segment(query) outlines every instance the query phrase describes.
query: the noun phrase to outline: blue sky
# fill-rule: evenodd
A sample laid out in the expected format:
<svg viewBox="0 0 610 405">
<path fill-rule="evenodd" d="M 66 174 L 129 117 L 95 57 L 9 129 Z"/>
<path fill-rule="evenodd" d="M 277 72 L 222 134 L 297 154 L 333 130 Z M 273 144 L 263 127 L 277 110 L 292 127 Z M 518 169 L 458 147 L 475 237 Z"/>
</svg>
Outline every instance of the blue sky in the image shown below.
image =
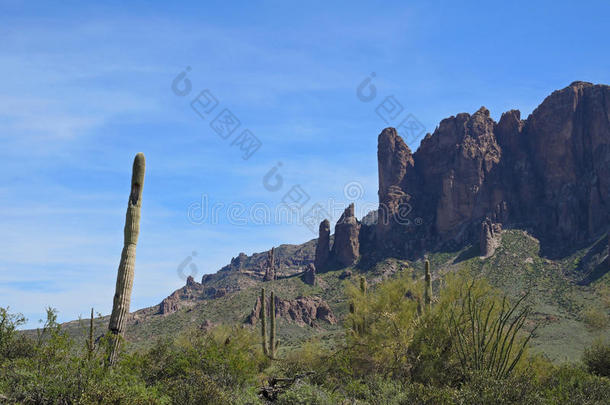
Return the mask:
<svg viewBox="0 0 610 405">
<path fill-rule="evenodd" d="M 177 266 L 196 250 L 197 277 L 216 270 L 242 251 L 249 254 L 282 243 L 301 243 L 316 236 L 299 221 L 230 221 L 228 211 L 243 218 L 263 205 L 274 213 L 291 187 L 297 185 L 310 197 L 302 213 L 316 202 L 337 207 L 354 200 L 361 215 L 377 202 L 376 136 L 387 125 L 375 110 L 390 95 L 430 133 L 441 119 L 460 112 L 474 112 L 484 104 L 497 120 L 504 110 L 518 108 L 524 119 L 549 93 L 577 80 L 608 84 L 610 68 L 607 24 L 610 7 L 608 1 L 578 3 L 555 1 L 497 3 L 463 2 L 305 2 L 190 2 L 107 2 L 103 5 L 85 5 L 81 2 L 44 3 L 0 0 L 0 304 L 29 317 L 28 326 L 37 326 L 47 304 L 60 309 L 60 320 L 73 319 L 93 308 L 109 314 L 122 242 L 122 233 L 133 155 L 145 152 L 147 168 L 132 309 L 154 305 L 185 282 L 177 275 Z M 210 127 L 211 120 L 226 107 L 242 124 L 226 141 Z M 204 120 L 191 109 L 190 102 L 206 88 L 219 104 Z M 246 128 L 263 143 L 247 161 L 233 140 Z M 189 220 L 188 212 L 204 199 L 219 212 L 214 221 Z M 188 67 L 192 91 L 184 97 L 172 92 L 172 81 Z M 357 97 L 356 89 L 372 72 L 376 98 L 365 103 Z M 279 191 L 268 191 L 261 180 L 278 163 L 283 185 Z M 417 149 L 418 139 L 409 139 L 410 146 Z M 346 196 L 346 184 L 356 193 Z"/>
</svg>

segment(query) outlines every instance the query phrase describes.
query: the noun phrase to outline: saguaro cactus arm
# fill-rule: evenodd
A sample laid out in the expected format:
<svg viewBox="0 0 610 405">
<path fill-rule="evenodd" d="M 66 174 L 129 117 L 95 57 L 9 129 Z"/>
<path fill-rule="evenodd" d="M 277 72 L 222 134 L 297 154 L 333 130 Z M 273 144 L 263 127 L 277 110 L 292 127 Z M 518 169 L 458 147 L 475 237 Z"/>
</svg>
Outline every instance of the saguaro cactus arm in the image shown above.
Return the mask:
<svg viewBox="0 0 610 405">
<path fill-rule="evenodd" d="M 121 339 L 125 330 L 126 318 L 129 313 L 131 295 L 134 277 L 136 250 L 136 245 L 138 240 L 140 225 L 142 194 L 145 171 L 145 158 L 142 153 L 138 153 L 135 157 L 132 171 L 131 190 L 128 202 L 124 232 L 124 245 L 118 270 L 115 293 L 113 303 L 113 308 L 109 324 L 109 330 L 113 338 L 109 360 L 110 364 L 114 364 L 116 360 Z"/>
</svg>

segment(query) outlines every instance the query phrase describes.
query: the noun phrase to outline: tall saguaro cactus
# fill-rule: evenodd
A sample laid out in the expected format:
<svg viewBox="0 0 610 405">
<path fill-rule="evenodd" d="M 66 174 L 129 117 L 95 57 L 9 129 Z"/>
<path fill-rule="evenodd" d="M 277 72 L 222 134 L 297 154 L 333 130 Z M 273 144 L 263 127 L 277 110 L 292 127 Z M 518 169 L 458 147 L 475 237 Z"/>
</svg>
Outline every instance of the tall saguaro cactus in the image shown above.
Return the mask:
<svg viewBox="0 0 610 405">
<path fill-rule="evenodd" d="M 88 338 L 87 345 L 88 358 L 90 359 L 93 353 L 94 349 L 94 341 L 93 337 L 94 333 L 94 308 L 91 308 L 91 312 L 89 330 L 89 334 Z"/>
<path fill-rule="evenodd" d="M 269 310 L 270 319 L 269 340 L 267 343 L 267 331 L 266 304 L 265 289 L 261 288 L 261 310 L 260 317 L 261 325 L 262 345 L 263 353 L 271 359 L 275 359 L 276 351 L 280 341 L 276 339 L 276 330 L 275 307 L 275 296 L 273 291 L 271 292 Z"/>
<path fill-rule="evenodd" d="M 109 330 L 111 334 L 111 345 L 109 359 L 111 365 L 115 363 L 117 359 L 119 346 L 125 330 L 126 318 L 129 313 L 131 295 L 134 277 L 136 250 L 136 246 L 139 235 L 143 186 L 145 173 L 145 158 L 142 153 L 138 153 L 135 157 L 132 171 L 131 190 L 128 202 L 124 232 L 124 243 L 117 275 L 116 288 L 113 303 L 113 308 L 109 324 Z"/>
<path fill-rule="evenodd" d="M 277 349 L 276 336 L 276 330 L 275 307 L 275 298 L 273 290 L 270 297 L 270 323 L 269 356 L 271 359 L 275 359 L 276 349 Z"/>
<path fill-rule="evenodd" d="M 263 287 L 261 290 L 261 312 L 260 317 L 261 321 L 261 325 L 262 343 L 263 353 L 268 356 L 267 336 L 266 325 L 266 303 L 265 290 Z"/>
</svg>

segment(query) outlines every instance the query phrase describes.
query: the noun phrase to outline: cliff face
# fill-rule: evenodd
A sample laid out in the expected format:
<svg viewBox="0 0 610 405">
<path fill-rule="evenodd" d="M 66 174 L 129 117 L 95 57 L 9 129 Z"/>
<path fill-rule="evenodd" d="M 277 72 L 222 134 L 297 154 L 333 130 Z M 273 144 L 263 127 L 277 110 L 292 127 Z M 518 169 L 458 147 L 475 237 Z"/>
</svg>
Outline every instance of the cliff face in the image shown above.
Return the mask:
<svg viewBox="0 0 610 405">
<path fill-rule="evenodd" d="M 548 254 L 560 253 L 566 247 L 575 248 L 606 232 L 610 223 L 610 86 L 576 82 L 566 88 L 553 93 L 524 121 L 517 110 L 504 113 L 497 124 L 484 106 L 472 115 L 464 113 L 443 120 L 433 134 L 426 135 L 417 151 L 413 154 L 393 128 L 387 128 L 378 137 L 379 180 L 379 207 L 377 224 L 373 227 L 375 250 L 388 254 L 410 257 L 416 256 L 426 250 L 455 247 L 480 240 L 482 229 L 518 227 L 528 229 L 537 237 Z"/>
</svg>

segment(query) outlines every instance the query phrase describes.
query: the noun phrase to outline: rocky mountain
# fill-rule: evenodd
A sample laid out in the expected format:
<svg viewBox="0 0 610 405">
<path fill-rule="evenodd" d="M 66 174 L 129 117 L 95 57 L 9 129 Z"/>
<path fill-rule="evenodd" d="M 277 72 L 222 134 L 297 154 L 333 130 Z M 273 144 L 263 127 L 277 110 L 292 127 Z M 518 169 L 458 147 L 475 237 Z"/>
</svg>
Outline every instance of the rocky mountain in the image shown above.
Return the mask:
<svg viewBox="0 0 610 405">
<path fill-rule="evenodd" d="M 484 106 L 473 114 L 463 113 L 442 120 L 433 133 L 426 135 L 414 154 L 394 128 L 385 128 L 378 137 L 379 210 L 361 221 L 355 217 L 352 203 L 336 223 L 333 236 L 328 219 L 321 222 L 318 239 L 299 246 L 283 245 L 271 251 L 258 253 L 251 256 L 241 253 L 217 273 L 204 276 L 201 284 L 188 283 L 184 288 L 196 289 L 202 298 L 214 298 L 242 288 L 236 283 L 219 287 L 227 275 L 241 274 L 255 281 L 269 280 L 269 272 L 279 279 L 301 273 L 310 284 L 315 282 L 315 273 L 352 266 L 360 262 L 363 268 L 385 258 L 417 259 L 430 251 L 458 251 L 468 245 L 477 245 L 480 257 L 491 257 L 499 245 L 502 229 L 522 229 L 539 240 L 543 256 L 564 257 L 593 242 L 609 230 L 610 222 L 610 86 L 576 82 L 553 93 L 523 121 L 518 110 L 506 111 L 496 123 Z M 160 312 L 177 306 L 161 303 Z M 176 293 L 165 300 L 177 300 Z M 276 261 L 270 268 L 270 256 Z"/>
<path fill-rule="evenodd" d="M 526 120 L 522 120 L 518 109 L 505 112 L 497 123 L 484 106 L 473 114 L 461 113 L 443 120 L 432 134 L 426 135 L 417 151 L 413 153 L 394 128 L 385 128 L 378 137 L 379 206 L 376 224 L 363 226 L 359 236 L 363 256 L 417 258 L 429 251 L 456 250 L 474 241 L 480 241 L 482 256 L 488 256 L 493 250 L 494 236 L 502 228 L 526 229 L 541 242 L 543 252 L 550 257 L 564 256 L 590 243 L 610 229 L 610 86 L 575 81 L 570 86 L 552 93 Z"/>
</svg>

